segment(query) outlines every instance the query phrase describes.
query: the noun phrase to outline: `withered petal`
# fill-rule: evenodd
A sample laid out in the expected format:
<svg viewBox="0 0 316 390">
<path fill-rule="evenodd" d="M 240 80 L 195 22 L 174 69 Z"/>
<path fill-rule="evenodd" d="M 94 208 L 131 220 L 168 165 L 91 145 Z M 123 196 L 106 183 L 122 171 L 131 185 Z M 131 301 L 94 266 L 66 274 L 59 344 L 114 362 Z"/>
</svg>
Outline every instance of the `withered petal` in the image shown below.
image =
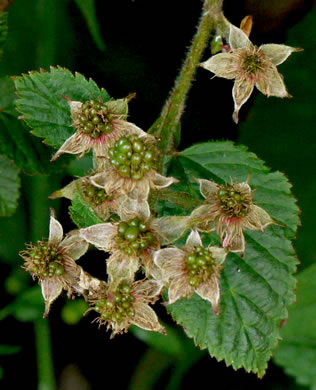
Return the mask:
<svg viewBox="0 0 316 390">
<path fill-rule="evenodd" d="M 204 68 L 214 73 L 218 77 L 229 79 L 233 79 L 238 75 L 238 70 L 236 67 L 236 59 L 233 53 L 221 53 L 215 55 L 211 57 L 206 61 L 200 64 Z"/>
<path fill-rule="evenodd" d="M 200 185 L 200 191 L 203 197 L 206 199 L 208 198 L 216 192 L 217 192 L 219 188 L 218 184 L 212 181 L 204 179 L 197 179 L 197 180 Z"/>
<path fill-rule="evenodd" d="M 185 262 L 185 252 L 178 248 L 165 248 L 155 252 L 154 257 L 154 262 L 162 271 L 163 282 L 168 282 L 170 279 L 177 278 L 183 275 L 183 265 Z"/>
<path fill-rule="evenodd" d="M 160 284 L 159 281 L 152 279 L 144 279 L 146 280 L 141 280 L 134 283 L 133 292 L 134 290 L 137 295 L 143 296 L 150 299 L 157 297 L 160 293 L 162 288 L 161 282 Z"/>
<path fill-rule="evenodd" d="M 78 114 L 80 111 L 81 107 L 83 103 L 79 101 L 70 101 L 68 102 L 70 107 L 73 121 L 77 120 L 78 116 Z"/>
<path fill-rule="evenodd" d="M 126 195 L 122 195 L 124 196 L 120 197 L 120 201 L 118 213 L 121 219 L 125 221 L 131 219 L 132 217 L 136 215 L 140 217 L 145 220 L 147 220 L 150 216 L 150 208 L 148 203 L 147 200 L 141 199 L 143 200 L 134 199 L 130 197 L 130 194 Z"/>
<path fill-rule="evenodd" d="M 56 244 L 60 243 L 63 237 L 63 229 L 61 224 L 55 219 L 53 215 L 52 214 L 50 218 L 49 233 L 49 242 Z"/>
<path fill-rule="evenodd" d="M 133 282 L 135 277 L 135 273 L 136 273 L 140 266 L 139 261 L 137 257 L 123 257 L 120 253 L 116 252 L 111 255 L 109 259 L 107 259 L 107 271 L 109 278 L 109 284 L 111 289 L 115 290 L 121 283 L 125 283 L 129 284 Z"/>
<path fill-rule="evenodd" d="M 75 154 L 80 154 L 81 156 L 90 150 L 91 146 L 83 135 L 77 131 L 72 135 L 72 136 L 68 138 L 55 154 L 51 159 L 51 161 L 53 161 L 57 159 L 60 155 L 64 153 Z"/>
<path fill-rule="evenodd" d="M 168 291 L 168 304 L 172 304 L 178 300 L 185 297 L 191 297 L 194 291 L 193 289 L 188 283 L 187 277 L 183 274 L 183 276 L 172 280 L 169 286 Z"/>
<path fill-rule="evenodd" d="M 75 193 L 76 195 L 76 190 L 77 184 L 82 180 L 80 179 L 76 180 L 75 180 L 70 183 L 63 188 L 54 192 L 54 193 L 49 196 L 49 198 L 54 199 L 62 197 L 64 197 L 68 199 L 73 200 Z"/>
<path fill-rule="evenodd" d="M 146 330 L 159 332 L 165 334 L 166 334 L 165 328 L 159 323 L 158 318 L 156 314 L 153 309 L 152 309 L 146 304 L 140 302 L 136 302 L 135 306 L 134 304 L 135 316 L 130 318 L 130 323 L 135 325 L 141 328 Z"/>
<path fill-rule="evenodd" d="M 208 232 L 208 233 L 215 230 L 217 225 L 216 221 L 212 220 L 210 214 L 212 207 L 210 204 L 205 204 L 200 206 L 193 210 L 191 214 L 191 226 L 202 232 Z"/>
<path fill-rule="evenodd" d="M 179 180 L 175 178 L 171 177 L 166 177 L 162 175 L 161 175 L 155 171 L 152 171 L 152 173 L 150 177 L 150 179 L 155 190 L 156 189 L 160 189 L 168 187 L 173 184 L 179 182 Z"/>
<path fill-rule="evenodd" d="M 263 231 L 265 227 L 269 225 L 274 223 L 274 222 L 270 216 L 265 210 L 260 207 L 256 205 L 252 205 L 248 214 L 246 218 L 245 225 L 245 227 L 247 227 L 250 229 Z"/>
<path fill-rule="evenodd" d="M 234 108 L 233 119 L 237 124 L 238 122 L 238 117 L 239 111 L 242 106 L 249 98 L 254 88 L 254 83 L 251 79 L 247 78 L 241 78 L 237 77 L 234 84 L 233 91 Z"/>
<path fill-rule="evenodd" d="M 160 237 L 160 241 L 161 245 L 165 245 L 176 241 L 183 236 L 190 227 L 191 221 L 191 216 L 170 216 L 158 218 L 153 220 L 151 226 L 156 230 Z"/>
<path fill-rule="evenodd" d="M 192 230 L 186 241 L 186 246 L 190 246 L 195 247 L 202 246 L 202 242 L 199 234 L 197 230 Z"/>
<path fill-rule="evenodd" d="M 73 231 L 75 232 L 71 233 L 65 237 L 65 239 L 61 242 L 60 247 L 64 248 L 65 253 L 73 259 L 76 260 L 83 256 L 87 251 L 89 246 L 89 243 L 81 238 L 80 235 L 79 231 Z"/>
<path fill-rule="evenodd" d="M 272 62 L 276 66 L 283 63 L 293 52 L 297 51 L 301 51 L 303 49 L 298 48 L 294 48 L 286 45 L 280 44 L 264 44 L 260 46 L 259 50 L 260 50 L 266 54 Z"/>
<path fill-rule="evenodd" d="M 283 98 L 286 97 L 291 97 L 287 91 L 284 83 L 283 78 L 278 71 L 275 65 L 272 64 L 267 68 L 262 76 L 256 82 L 256 86 L 260 92 L 267 96 L 275 96 Z"/>
<path fill-rule="evenodd" d="M 238 253 L 236 252 L 244 253 L 245 249 L 245 240 L 244 236 L 243 231 L 240 225 L 236 225 L 238 226 L 227 226 L 225 231 L 225 235 L 222 243 L 223 247 L 229 249 L 230 252 L 233 252 Z"/>
<path fill-rule="evenodd" d="M 213 276 L 209 278 L 206 282 L 200 284 L 195 290 L 198 295 L 202 298 L 211 302 L 213 311 L 217 315 L 219 315 L 219 310 L 220 292 L 220 288 L 218 279 L 214 274 Z"/>
<path fill-rule="evenodd" d="M 116 226 L 110 223 L 101 223 L 103 224 L 98 224 L 85 228 L 79 230 L 81 238 L 97 247 L 97 248 L 108 252 L 111 246 L 111 242 L 113 237 L 117 230 Z"/>
<path fill-rule="evenodd" d="M 211 254 L 214 259 L 216 264 L 219 265 L 223 264 L 225 260 L 227 255 L 227 251 L 225 249 L 218 247 L 213 246 L 209 246 L 207 249 Z"/>
<path fill-rule="evenodd" d="M 44 279 L 41 281 L 41 285 L 42 295 L 44 299 L 45 303 L 45 311 L 43 317 L 43 318 L 47 317 L 48 313 L 49 313 L 50 307 L 54 300 L 61 294 L 62 290 L 63 290 L 62 285 L 57 278 L 58 277 L 52 277 L 50 278 Z"/>
<path fill-rule="evenodd" d="M 229 43 L 232 50 L 233 49 L 252 49 L 253 45 L 249 39 L 246 33 L 237 27 L 231 24 L 230 25 Z"/>
</svg>

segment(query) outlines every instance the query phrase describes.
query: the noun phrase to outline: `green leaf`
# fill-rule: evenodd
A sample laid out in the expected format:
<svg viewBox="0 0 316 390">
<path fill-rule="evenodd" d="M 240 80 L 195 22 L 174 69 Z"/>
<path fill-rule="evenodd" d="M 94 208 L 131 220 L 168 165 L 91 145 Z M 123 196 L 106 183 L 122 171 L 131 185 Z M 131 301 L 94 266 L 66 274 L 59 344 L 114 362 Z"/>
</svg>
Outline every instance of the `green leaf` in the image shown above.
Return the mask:
<svg viewBox="0 0 316 390">
<path fill-rule="evenodd" d="M 286 373 L 295 377 L 296 381 L 300 384 L 310 386 L 311 390 L 316 390 L 316 299 L 315 295 L 316 287 L 316 265 L 314 264 L 298 274 L 298 281 L 297 302 L 289 309 L 289 318 L 282 328 L 281 333 L 282 341 L 274 353 L 274 359 L 275 363 L 283 367 Z"/>
<path fill-rule="evenodd" d="M 7 19 L 8 15 L 7 12 L 0 12 L 0 61 L 3 54 L 3 46 L 6 40 L 7 36 L 8 28 L 7 23 Z"/>
<path fill-rule="evenodd" d="M 50 161 L 52 150 L 41 142 L 41 140 L 31 135 L 28 127 L 22 121 L 17 119 L 18 113 L 15 109 L 14 101 L 16 97 L 14 82 L 8 77 L 2 77 L 0 81 L 0 154 L 4 155 L 14 162 L 18 168 L 29 174 L 40 173 L 46 174 L 58 171 L 66 165 L 70 159 L 70 156 L 64 156 L 53 164 Z"/>
<path fill-rule="evenodd" d="M 18 353 L 21 349 L 21 347 L 19 346 L 10 345 L 6 345 L 2 344 L 4 345 L 0 345 L 0 355 L 10 355 Z"/>
<path fill-rule="evenodd" d="M 0 155 L 0 216 L 7 216 L 13 213 L 17 206 L 17 200 L 19 196 L 19 192 L 20 180 L 18 176 L 19 172 L 17 168 L 7 158 Z"/>
<path fill-rule="evenodd" d="M 292 275 L 296 268 L 297 260 L 289 238 L 293 238 L 298 222 L 298 209 L 290 192 L 290 185 L 285 177 L 279 172 L 271 173 L 257 157 L 242 146 L 235 146 L 230 142 L 218 142 L 196 145 L 185 150 L 178 156 L 176 169 L 181 165 L 181 176 L 185 175 L 192 191 L 195 191 L 194 178 L 205 178 L 221 183 L 233 181 L 240 182 L 246 181 L 250 173 L 250 184 L 255 193 L 255 201 L 267 211 L 273 219 L 284 226 L 268 226 L 264 233 L 246 230 L 245 235 L 247 244 L 244 260 L 237 254 L 229 254 L 225 262 L 220 281 L 221 290 L 220 317 L 214 314 L 209 303 L 195 294 L 191 300 L 183 299 L 168 307 L 174 319 L 183 326 L 187 334 L 202 348 L 208 348 L 210 354 L 220 360 L 224 359 L 227 365 L 231 365 L 236 369 L 243 367 L 248 371 L 257 373 L 259 377 L 263 376 L 273 349 L 280 339 L 279 328 L 280 321 L 287 317 L 287 308 L 294 300 L 295 279 Z"/>
<path fill-rule="evenodd" d="M 49 162 L 52 155 L 52 150 L 38 139 L 30 134 L 29 129 L 25 124 L 16 118 L 10 115 L 0 113 L 0 154 L 4 155 L 14 162 L 18 168 L 29 174 L 39 173 L 46 174 L 59 171 L 66 166 L 72 157 L 68 155 L 62 156 L 62 158 L 54 163 Z"/>
<path fill-rule="evenodd" d="M 75 0 L 76 3 L 85 19 L 91 35 L 95 43 L 99 50 L 104 51 L 105 49 L 105 45 L 101 35 L 99 26 L 98 21 L 96 15 L 95 1 L 93 0 Z"/>
<path fill-rule="evenodd" d="M 84 76 L 79 73 L 72 74 L 69 70 L 60 67 L 56 68 L 51 67 L 49 72 L 44 71 L 38 72 L 29 72 L 29 74 L 14 78 L 15 85 L 18 93 L 18 98 L 16 101 L 17 110 L 22 114 L 25 121 L 33 130 L 32 133 L 37 136 L 43 138 L 46 144 L 56 147 L 60 147 L 75 131 L 72 125 L 72 119 L 70 107 L 65 98 L 66 97 L 73 101 L 86 101 L 90 98 L 96 98 L 101 96 L 104 101 L 110 100 L 108 93 L 103 89 L 99 89 L 93 80 L 87 80 Z"/>
<path fill-rule="evenodd" d="M 82 228 L 90 226 L 96 224 L 105 222 L 94 212 L 92 207 L 86 202 L 81 193 L 80 190 L 78 190 L 75 197 L 72 202 L 72 204 L 69 208 L 69 212 L 70 216 L 73 221 L 78 227 L 78 228 Z"/>
</svg>

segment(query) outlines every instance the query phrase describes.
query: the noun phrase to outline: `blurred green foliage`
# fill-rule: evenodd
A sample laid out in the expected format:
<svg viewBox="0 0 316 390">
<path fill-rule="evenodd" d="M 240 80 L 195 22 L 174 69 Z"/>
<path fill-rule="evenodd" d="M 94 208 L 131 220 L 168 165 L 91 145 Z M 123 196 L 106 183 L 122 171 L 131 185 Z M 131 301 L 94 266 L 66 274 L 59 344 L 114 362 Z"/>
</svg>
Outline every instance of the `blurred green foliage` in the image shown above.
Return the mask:
<svg viewBox="0 0 316 390">
<path fill-rule="evenodd" d="M 276 349 L 274 358 L 277 364 L 281 365 L 287 373 L 294 376 L 300 384 L 307 385 L 313 390 L 316 389 L 316 300 L 315 296 L 316 282 L 316 266 L 315 264 L 302 271 L 298 276 L 298 283 L 297 302 L 290 309 L 289 318 L 287 322 L 283 327 L 281 332 L 282 340 L 280 347 Z"/>
</svg>

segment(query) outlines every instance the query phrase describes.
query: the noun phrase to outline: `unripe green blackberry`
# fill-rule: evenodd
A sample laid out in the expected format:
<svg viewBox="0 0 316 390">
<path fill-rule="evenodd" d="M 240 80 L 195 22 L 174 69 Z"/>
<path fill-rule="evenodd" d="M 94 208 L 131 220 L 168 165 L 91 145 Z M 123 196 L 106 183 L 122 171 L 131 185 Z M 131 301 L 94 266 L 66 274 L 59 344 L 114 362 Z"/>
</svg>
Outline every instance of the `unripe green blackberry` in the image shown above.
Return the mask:
<svg viewBox="0 0 316 390">
<path fill-rule="evenodd" d="M 101 188 L 93 186 L 92 184 L 88 183 L 84 183 L 80 185 L 82 186 L 81 187 L 84 195 L 92 205 L 92 206 L 96 207 L 106 201 L 112 201 L 113 197 L 106 194 L 105 190 Z"/>
<path fill-rule="evenodd" d="M 209 277 L 214 271 L 214 267 L 215 263 L 213 258 L 208 250 L 202 247 L 196 247 L 194 251 L 190 253 L 186 256 L 186 262 L 185 266 L 187 270 L 188 283 L 193 287 L 198 287 L 202 282 L 206 281 Z"/>
<path fill-rule="evenodd" d="M 64 274 L 65 270 L 62 264 L 62 255 L 58 252 L 58 248 L 54 244 L 42 241 L 38 241 L 36 246 L 30 245 L 30 247 L 25 253 L 26 262 L 27 266 L 26 267 L 35 277 L 42 278 L 57 276 L 60 276 Z"/>
<path fill-rule="evenodd" d="M 243 194 L 234 189 L 232 185 L 227 185 L 224 187 L 219 189 L 217 193 L 218 198 L 220 202 L 220 207 L 225 214 L 230 217 L 246 217 L 250 203 L 244 199 L 246 198 L 243 195 Z"/>
<path fill-rule="evenodd" d="M 117 230 L 118 234 L 115 239 L 117 246 L 128 255 L 141 255 L 143 251 L 149 247 L 152 243 L 154 239 L 154 235 L 149 229 L 146 223 L 137 217 L 127 221 L 123 221 L 118 224 Z"/>
<path fill-rule="evenodd" d="M 100 101 L 91 99 L 83 104 L 82 104 L 80 112 L 78 115 L 79 129 L 84 133 L 88 135 L 93 139 L 97 139 L 101 135 L 110 133 L 113 129 L 113 123 L 112 125 L 113 116 L 110 112 L 109 114 L 106 104 Z"/>
<path fill-rule="evenodd" d="M 120 323 L 125 317 L 129 317 L 134 315 L 133 305 L 135 298 L 131 292 L 130 286 L 123 284 L 117 288 L 111 297 L 103 298 L 99 299 L 95 304 L 95 311 L 101 314 L 101 320 L 106 321 L 106 322 L 111 321 L 116 323 Z"/>
<path fill-rule="evenodd" d="M 132 135 L 128 137 L 121 137 L 109 151 L 110 163 L 114 166 L 121 177 L 130 178 L 135 181 L 139 181 L 143 178 L 145 173 L 151 170 L 155 161 L 155 150 L 153 145 L 146 145 L 141 138 L 136 135 Z"/>
</svg>

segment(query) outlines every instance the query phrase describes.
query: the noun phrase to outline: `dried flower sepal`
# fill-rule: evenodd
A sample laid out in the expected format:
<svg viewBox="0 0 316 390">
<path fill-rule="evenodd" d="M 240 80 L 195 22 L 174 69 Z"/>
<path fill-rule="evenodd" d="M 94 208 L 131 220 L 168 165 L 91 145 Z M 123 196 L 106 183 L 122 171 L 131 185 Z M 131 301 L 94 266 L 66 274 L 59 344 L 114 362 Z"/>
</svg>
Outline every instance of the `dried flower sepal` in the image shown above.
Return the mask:
<svg viewBox="0 0 316 390">
<path fill-rule="evenodd" d="M 127 195 L 139 202 L 146 201 L 148 197 L 150 189 L 154 190 L 165 188 L 179 181 L 171 177 L 165 177 L 156 172 L 155 168 L 155 164 L 157 156 L 157 150 L 155 146 L 156 140 L 154 137 L 143 132 L 140 134 L 136 134 L 129 131 L 126 131 L 124 136 L 120 137 L 117 141 L 111 143 L 108 151 L 109 155 L 108 163 L 103 164 L 103 170 L 90 178 L 95 184 L 105 189 L 106 193 L 110 194 L 114 192 Z"/>
<path fill-rule="evenodd" d="M 79 154 L 79 158 L 92 149 L 95 157 L 107 157 L 107 146 L 110 141 L 118 139 L 123 134 L 129 132 L 132 134 L 143 134 L 143 131 L 133 124 L 126 121 L 127 114 L 128 110 L 127 105 L 129 98 L 124 99 L 114 100 L 107 102 L 103 102 L 101 98 L 97 100 L 91 99 L 83 103 L 78 101 L 69 101 L 73 122 L 73 126 L 77 130 L 72 136 L 68 138 L 52 158 L 52 162 L 64 153 L 75 154 Z"/>
<path fill-rule="evenodd" d="M 269 225 L 275 223 L 265 210 L 254 204 L 252 190 L 247 182 L 220 185 L 214 182 L 203 179 L 198 179 L 201 193 L 205 199 L 205 204 L 194 210 L 191 216 L 195 222 L 198 229 L 202 231 L 209 231 L 216 230 L 222 241 L 222 246 L 232 252 L 239 252 L 243 254 L 245 250 L 245 240 L 243 232 L 244 229 L 257 230 L 263 231 Z"/>
<path fill-rule="evenodd" d="M 220 272 L 227 253 L 223 248 L 213 247 L 204 248 L 199 235 L 197 231 L 192 231 L 187 240 L 185 246 L 181 248 L 170 248 L 162 249 L 156 252 L 154 258 L 155 265 L 161 270 L 161 278 L 160 282 L 168 287 L 168 304 L 171 304 L 184 297 L 191 298 L 195 292 L 203 298 L 211 302 L 213 310 L 216 314 L 219 314 L 220 289 L 219 282 Z"/>
<path fill-rule="evenodd" d="M 52 302 L 59 296 L 64 288 L 70 297 L 76 289 L 75 287 L 79 279 L 82 268 L 78 266 L 75 261 L 85 254 L 88 248 L 88 243 L 75 233 L 68 235 L 63 239 L 63 230 L 61 224 L 55 219 L 53 211 L 50 220 L 50 225 L 49 238 L 48 242 L 38 241 L 36 245 L 29 244 L 26 250 L 20 252 L 20 256 L 25 260 L 24 268 L 32 275 L 33 279 L 38 279 L 42 292 L 45 303 L 45 310 L 44 317 L 47 317 Z"/>
<path fill-rule="evenodd" d="M 245 32 L 230 23 L 230 28 L 229 43 L 231 51 L 227 53 L 220 53 L 213 56 L 205 62 L 200 65 L 213 73 L 217 76 L 229 79 L 235 79 L 235 83 L 233 89 L 233 97 L 235 106 L 233 118 L 236 123 L 238 122 L 238 114 L 241 107 L 249 98 L 255 86 L 266 96 L 291 97 L 287 91 L 282 77 L 278 72 L 276 66 L 284 62 L 293 52 L 303 50 L 298 48 L 293 48 L 289 46 L 276 44 L 265 44 L 258 47 L 252 44 Z"/>
<path fill-rule="evenodd" d="M 159 332 L 165 334 L 165 330 L 158 320 L 157 316 L 154 311 L 149 305 L 155 303 L 159 297 L 161 286 L 154 280 L 141 280 L 130 284 L 124 283 L 114 288 L 110 285 L 107 291 L 90 299 L 90 303 L 93 307 L 88 310 L 94 310 L 101 315 L 96 319 L 100 326 L 105 325 L 108 330 L 112 330 L 111 339 L 117 334 L 127 332 L 130 325 L 136 325 L 146 330 Z"/>
</svg>

